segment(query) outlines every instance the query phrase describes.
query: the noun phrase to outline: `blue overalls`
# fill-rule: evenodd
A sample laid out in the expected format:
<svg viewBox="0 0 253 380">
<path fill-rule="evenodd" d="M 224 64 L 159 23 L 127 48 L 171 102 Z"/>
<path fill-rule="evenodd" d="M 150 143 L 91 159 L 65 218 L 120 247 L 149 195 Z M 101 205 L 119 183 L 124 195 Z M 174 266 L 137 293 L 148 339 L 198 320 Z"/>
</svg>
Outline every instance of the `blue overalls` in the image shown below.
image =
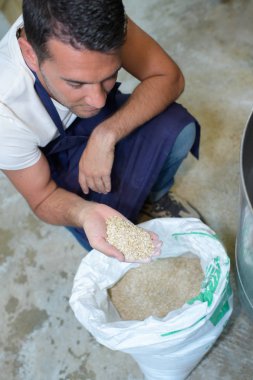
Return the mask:
<svg viewBox="0 0 253 380">
<path fill-rule="evenodd" d="M 113 89 L 108 95 L 106 103 L 102 110 L 95 116 L 87 119 L 76 118 L 74 122 L 65 131 L 57 111 L 51 99 L 35 75 L 35 89 L 37 93 L 59 131 L 59 136 L 45 147 L 40 147 L 49 162 L 52 177 L 58 186 L 78 195 L 86 200 L 105 204 L 119 211 L 134 223 L 151 189 L 157 178 L 177 136 L 185 126 L 192 122 L 196 123 L 197 128 L 196 139 L 191 151 L 198 158 L 200 131 L 199 123 L 179 104 L 173 103 L 163 112 L 146 123 L 118 142 L 115 148 L 115 156 L 111 174 L 112 188 L 111 192 L 107 194 L 100 194 L 90 190 L 88 195 L 84 195 L 78 181 L 78 166 L 81 155 L 85 148 L 90 135 L 95 127 L 112 114 L 125 102 L 130 95 L 122 94 L 118 89 L 120 84 L 116 83 Z M 82 228 L 68 228 L 85 248 L 90 249 L 90 245 Z"/>
</svg>

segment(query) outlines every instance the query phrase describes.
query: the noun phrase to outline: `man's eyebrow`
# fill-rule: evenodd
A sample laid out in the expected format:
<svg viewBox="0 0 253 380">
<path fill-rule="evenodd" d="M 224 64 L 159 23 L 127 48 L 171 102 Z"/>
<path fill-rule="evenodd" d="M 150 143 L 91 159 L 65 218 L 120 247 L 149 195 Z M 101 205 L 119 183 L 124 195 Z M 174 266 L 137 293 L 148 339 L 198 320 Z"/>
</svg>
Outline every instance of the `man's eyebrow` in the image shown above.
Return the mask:
<svg viewBox="0 0 253 380">
<path fill-rule="evenodd" d="M 92 84 L 97 82 L 81 81 L 70 78 L 63 77 L 59 77 L 63 80 L 67 82 L 69 82 L 77 84 Z M 121 66 L 115 70 L 115 72 L 108 77 L 105 78 L 101 81 L 99 82 L 102 82 L 114 77 L 118 72 L 120 70 Z"/>
</svg>

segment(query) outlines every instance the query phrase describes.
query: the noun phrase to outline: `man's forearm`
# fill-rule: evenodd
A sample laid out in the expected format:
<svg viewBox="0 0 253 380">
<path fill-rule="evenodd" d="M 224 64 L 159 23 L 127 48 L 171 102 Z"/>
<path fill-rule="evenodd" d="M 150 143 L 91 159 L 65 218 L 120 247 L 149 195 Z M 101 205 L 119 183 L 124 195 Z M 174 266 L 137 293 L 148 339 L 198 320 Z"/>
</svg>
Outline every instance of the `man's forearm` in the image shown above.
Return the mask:
<svg viewBox="0 0 253 380">
<path fill-rule="evenodd" d="M 33 211 L 37 217 L 47 223 L 57 225 L 69 226 L 78 227 L 82 227 L 84 223 L 86 213 L 90 207 L 91 202 L 86 201 L 77 195 L 76 195 L 61 188 L 56 188 L 45 200 L 34 208 L 33 207 Z"/>
<path fill-rule="evenodd" d="M 106 223 L 107 219 L 113 216 L 124 217 L 119 212 L 108 206 L 90 201 L 85 201 L 80 197 L 61 188 L 57 188 L 53 193 L 39 205 L 33 209 L 34 213 L 42 220 L 50 224 L 78 227 L 82 228 L 91 247 L 100 251 L 107 255 L 115 258 L 121 261 L 125 261 L 123 254 L 107 242 Z"/>
<path fill-rule="evenodd" d="M 105 139 L 108 138 L 112 144 L 115 144 L 134 130 L 161 112 L 170 104 L 177 99 L 182 92 L 184 87 L 184 80 L 180 72 L 179 77 L 175 78 L 175 83 L 169 83 L 168 79 L 164 78 L 162 75 L 155 78 L 149 78 L 138 85 L 124 105 L 113 115 L 102 123 L 94 130 L 94 134 L 103 135 Z"/>
</svg>

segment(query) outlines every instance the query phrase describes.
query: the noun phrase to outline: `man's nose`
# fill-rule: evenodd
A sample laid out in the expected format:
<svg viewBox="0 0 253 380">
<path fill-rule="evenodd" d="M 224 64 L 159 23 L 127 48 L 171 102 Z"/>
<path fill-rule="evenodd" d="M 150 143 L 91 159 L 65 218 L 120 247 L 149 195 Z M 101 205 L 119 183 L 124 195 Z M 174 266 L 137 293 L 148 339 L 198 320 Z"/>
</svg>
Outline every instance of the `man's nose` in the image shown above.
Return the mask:
<svg viewBox="0 0 253 380">
<path fill-rule="evenodd" d="M 88 97 L 86 99 L 89 106 L 99 109 L 103 108 L 106 102 L 107 94 L 102 85 L 103 84 L 97 83 L 91 86 Z"/>
</svg>

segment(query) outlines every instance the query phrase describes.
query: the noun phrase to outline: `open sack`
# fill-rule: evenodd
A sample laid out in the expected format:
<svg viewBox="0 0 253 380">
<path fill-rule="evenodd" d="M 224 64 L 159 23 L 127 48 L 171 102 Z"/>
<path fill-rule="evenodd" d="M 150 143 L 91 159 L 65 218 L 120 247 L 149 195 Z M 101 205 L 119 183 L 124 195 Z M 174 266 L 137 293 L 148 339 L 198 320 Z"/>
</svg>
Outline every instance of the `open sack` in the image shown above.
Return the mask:
<svg viewBox="0 0 253 380">
<path fill-rule="evenodd" d="M 190 300 L 180 308 L 170 312 L 163 318 L 151 316 L 142 321 L 131 320 L 123 322 L 108 295 L 107 290 L 120 280 L 129 269 L 139 266 L 141 264 L 123 263 L 108 257 L 93 249 L 82 261 L 75 277 L 70 303 L 76 317 L 80 322 L 95 338 L 98 342 L 113 350 L 118 350 L 130 354 L 139 365 L 147 380 L 166 380 L 173 379 L 178 380 L 185 379 L 202 358 L 209 350 L 221 333 L 232 312 L 232 293 L 229 279 L 230 261 L 223 246 L 213 231 L 198 219 L 192 218 L 159 218 L 140 224 L 143 228 L 156 232 L 163 243 L 160 259 L 170 257 L 193 254 L 199 256 L 205 276 L 201 291 L 198 296 Z"/>
</svg>

